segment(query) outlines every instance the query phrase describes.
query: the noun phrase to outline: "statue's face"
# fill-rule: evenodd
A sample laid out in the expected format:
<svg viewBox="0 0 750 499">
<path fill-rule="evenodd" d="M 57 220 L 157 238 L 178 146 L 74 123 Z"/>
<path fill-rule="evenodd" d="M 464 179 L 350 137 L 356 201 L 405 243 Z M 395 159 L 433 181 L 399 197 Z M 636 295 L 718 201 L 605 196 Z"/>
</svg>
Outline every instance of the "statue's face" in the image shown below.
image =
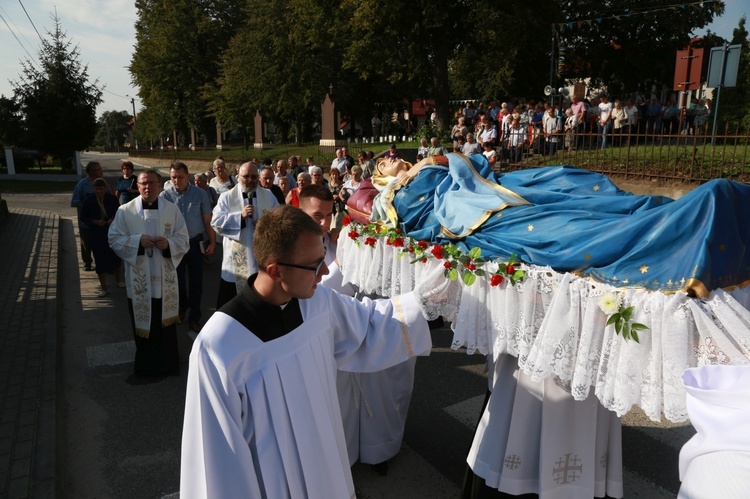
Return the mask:
<svg viewBox="0 0 750 499">
<path fill-rule="evenodd" d="M 398 172 L 408 170 L 408 168 L 404 161 L 398 158 L 390 158 L 380 163 L 380 170 L 383 175 L 393 176 L 397 176 Z"/>
</svg>

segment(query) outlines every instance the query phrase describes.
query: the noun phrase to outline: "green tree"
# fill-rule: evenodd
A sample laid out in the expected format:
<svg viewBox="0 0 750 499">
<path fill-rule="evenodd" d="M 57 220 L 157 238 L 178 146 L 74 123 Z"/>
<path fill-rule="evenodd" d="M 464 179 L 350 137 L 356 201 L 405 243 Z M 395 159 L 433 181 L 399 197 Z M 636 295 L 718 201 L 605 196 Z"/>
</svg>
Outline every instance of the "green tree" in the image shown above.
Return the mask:
<svg viewBox="0 0 750 499">
<path fill-rule="evenodd" d="M 556 22 L 568 24 L 557 28 L 559 43 L 567 48 L 565 78 L 574 79 L 591 77 L 595 85 L 605 84 L 610 91 L 617 93 L 639 90 L 650 94 L 652 86 L 659 88 L 672 88 L 676 51 L 685 48 L 690 41 L 692 32 L 709 24 L 716 15 L 721 15 L 724 10 L 724 2 L 717 1 L 679 7 L 671 0 L 652 0 L 645 9 L 642 0 L 558 0 L 563 16 Z M 547 33 L 545 25 L 539 32 Z"/>
<path fill-rule="evenodd" d="M 15 146 L 21 143 L 24 131 L 20 105 L 14 98 L 7 98 L 4 96 L 0 96 L 0 145 L 7 146 Z"/>
<path fill-rule="evenodd" d="M 134 82 L 140 88 L 139 96 L 145 108 L 149 109 L 153 125 L 158 128 L 161 135 L 171 135 L 172 129 L 178 129 L 181 141 L 187 143 L 191 128 L 207 134 L 213 131 L 213 121 L 207 118 L 207 103 L 204 98 L 203 88 L 217 76 L 217 64 L 231 37 L 244 21 L 238 0 L 137 0 L 136 45 L 129 68 Z"/>
<path fill-rule="evenodd" d="M 468 25 L 476 27 L 464 31 L 454 59 L 451 64 L 451 89 L 454 98 L 477 98 L 481 99 L 541 95 L 543 88 L 549 81 L 549 55 L 551 36 L 551 22 L 561 16 L 557 0 L 539 0 L 533 3 L 521 0 L 512 0 L 496 4 L 487 2 L 475 2 L 465 13 Z M 478 29 L 479 25 L 497 29 Z M 533 24 L 526 21 L 533 19 Z"/>
<path fill-rule="evenodd" d="M 74 151 L 84 149 L 90 145 L 96 133 L 96 107 L 101 101 L 102 91 L 98 86 L 98 80 L 89 83 L 88 66 L 82 66 L 79 61 L 80 53 L 77 46 L 73 47 L 62 30 L 60 20 L 55 14 L 53 31 L 48 33 L 48 39 L 43 39 L 39 55 L 40 70 L 31 60 L 22 62 L 23 70 L 20 79 L 12 82 L 15 96 L 19 103 L 24 122 L 24 145 L 47 152 L 62 160 L 63 165 L 69 165 Z"/>
<path fill-rule="evenodd" d="M 127 111 L 106 111 L 100 117 L 97 124 L 97 133 L 93 144 L 112 148 L 123 148 L 126 142 L 130 140 L 132 117 Z"/>
<path fill-rule="evenodd" d="M 317 114 L 330 82 L 337 83 L 340 70 L 340 49 L 331 28 L 337 21 L 338 0 L 246 0 L 247 23 L 230 43 L 222 58 L 216 85 L 206 87 L 213 113 L 224 123 L 240 127 L 248 135 L 257 109 L 261 110 L 281 131 L 282 138 L 286 138 L 293 126 L 298 143 L 304 139 L 303 131 Z"/>
<path fill-rule="evenodd" d="M 399 0 L 341 0 L 343 12 L 340 26 L 348 26 L 348 42 L 344 49 L 344 67 L 352 71 L 354 75 L 364 80 L 377 81 L 381 85 L 390 85 L 401 98 L 421 97 L 435 99 L 439 122 L 445 127 L 450 123 L 449 102 L 450 96 L 449 63 L 469 26 L 464 21 L 473 4 L 471 1 L 439 0 L 418 0 L 407 2 Z"/>
<path fill-rule="evenodd" d="M 744 15 L 738 22 L 738 27 L 733 30 L 733 36 L 730 44 L 741 44 L 740 59 L 737 77 L 737 86 L 722 88 L 719 103 L 719 108 L 714 110 L 718 113 L 717 124 L 717 134 L 723 134 L 727 123 L 730 127 L 730 131 L 734 131 L 735 127 L 739 126 L 742 132 L 746 133 L 750 124 L 750 40 L 746 23 L 747 19 Z M 714 93 L 714 106 L 716 103 L 716 93 Z M 711 116 L 710 127 L 713 121 Z"/>
</svg>

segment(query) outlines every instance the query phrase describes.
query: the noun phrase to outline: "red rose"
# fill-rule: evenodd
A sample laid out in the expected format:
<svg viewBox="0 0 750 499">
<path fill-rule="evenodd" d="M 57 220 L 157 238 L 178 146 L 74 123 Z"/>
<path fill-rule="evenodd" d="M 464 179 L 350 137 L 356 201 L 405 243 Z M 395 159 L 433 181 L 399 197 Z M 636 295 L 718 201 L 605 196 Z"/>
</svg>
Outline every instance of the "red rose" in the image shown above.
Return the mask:
<svg viewBox="0 0 750 499">
<path fill-rule="evenodd" d="M 351 219 L 349 216 L 345 216 L 342 221 L 343 226 L 347 226 L 350 225 L 352 220 Z"/>
<path fill-rule="evenodd" d="M 513 265 L 509 265 L 506 267 L 506 271 L 508 275 L 512 275 L 514 274 L 516 269 L 515 268 Z"/>
<path fill-rule="evenodd" d="M 472 271 L 476 270 L 476 265 L 472 263 L 469 263 L 467 266 L 468 270 Z"/>
<path fill-rule="evenodd" d="M 429 245 L 426 241 L 419 241 L 417 244 L 419 248 L 423 249 L 427 249 Z"/>
<path fill-rule="evenodd" d="M 451 262 L 447 261 L 445 261 L 444 264 L 444 266 L 446 269 L 450 269 L 452 267 Z"/>
<path fill-rule="evenodd" d="M 392 241 L 393 242 L 391 238 L 386 238 L 386 244 L 388 245 L 392 245 Z"/>
<path fill-rule="evenodd" d="M 396 228 L 395 231 L 396 234 L 401 234 L 402 232 L 400 228 Z"/>
<path fill-rule="evenodd" d="M 435 245 L 434 247 L 433 245 L 431 252 L 433 256 L 437 259 L 442 259 L 444 251 L 443 247 L 439 245 Z"/>
<path fill-rule="evenodd" d="M 393 246 L 396 247 L 404 247 L 404 239 L 402 238 L 397 238 L 393 240 Z"/>
<path fill-rule="evenodd" d="M 355 240 L 359 237 L 359 233 L 355 230 L 353 230 L 349 232 L 348 235 L 351 239 Z"/>
<path fill-rule="evenodd" d="M 410 253 L 414 253 L 414 251 L 415 251 L 413 246 L 410 246 L 409 245 L 408 250 Z"/>
<path fill-rule="evenodd" d="M 425 257 L 424 256 L 421 260 L 422 263 L 426 263 L 428 259 Z"/>
<path fill-rule="evenodd" d="M 500 285 L 503 281 L 504 280 L 503 276 L 498 274 L 493 274 L 490 281 L 491 286 L 496 286 Z"/>
<path fill-rule="evenodd" d="M 377 241 L 376 239 L 372 237 L 367 237 L 364 244 L 367 245 L 372 246 L 374 247 Z"/>
</svg>

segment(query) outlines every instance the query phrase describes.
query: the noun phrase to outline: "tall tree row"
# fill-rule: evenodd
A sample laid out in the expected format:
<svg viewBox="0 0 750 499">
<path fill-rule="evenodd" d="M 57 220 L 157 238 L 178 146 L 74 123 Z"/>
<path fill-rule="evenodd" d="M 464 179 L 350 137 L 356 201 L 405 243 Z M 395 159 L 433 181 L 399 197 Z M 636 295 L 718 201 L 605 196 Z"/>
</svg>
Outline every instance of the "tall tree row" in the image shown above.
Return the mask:
<svg viewBox="0 0 750 499">
<path fill-rule="evenodd" d="M 643 12 L 643 0 L 554 0 L 491 2 L 464 0 L 138 0 L 137 45 L 130 68 L 146 109 L 139 118 L 139 130 L 165 134 L 174 129 L 210 129 L 210 118 L 220 121 L 224 128 L 240 129 L 248 142 L 257 109 L 277 127 L 284 139 L 306 140 L 319 115 L 320 104 L 332 85 L 337 109 L 366 128 L 375 103 L 397 103 L 416 98 L 434 99 L 441 123 L 448 127 L 450 99 L 526 96 L 539 98 L 562 45 L 567 51 L 565 68 L 560 77 L 570 80 L 588 78 L 617 92 L 672 85 L 675 51 L 686 46 L 694 29 L 703 27 L 725 8 L 720 1 L 673 9 L 669 0 L 652 0 L 650 13 Z M 559 26 L 574 21 L 574 29 Z M 663 12 L 652 6 L 664 5 Z"/>
</svg>

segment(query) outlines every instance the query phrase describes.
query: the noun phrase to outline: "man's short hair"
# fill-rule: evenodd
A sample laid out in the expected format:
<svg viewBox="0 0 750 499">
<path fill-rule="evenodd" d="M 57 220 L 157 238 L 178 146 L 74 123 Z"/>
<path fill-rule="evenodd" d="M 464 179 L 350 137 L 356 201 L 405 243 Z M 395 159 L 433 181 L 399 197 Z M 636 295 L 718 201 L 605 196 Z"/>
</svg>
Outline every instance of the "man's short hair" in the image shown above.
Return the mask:
<svg viewBox="0 0 750 499">
<path fill-rule="evenodd" d="M 312 176 L 314 174 L 318 174 L 322 175 L 323 173 L 323 171 L 321 167 L 317 166 L 313 166 L 309 168 L 309 172 Z"/>
<path fill-rule="evenodd" d="M 259 174 L 265 171 L 270 171 L 272 175 L 275 175 L 275 173 L 272 167 L 268 166 L 264 166 L 259 170 Z"/>
<path fill-rule="evenodd" d="M 93 187 L 104 187 L 104 188 L 108 187 L 107 184 L 107 182 L 102 178 L 97 178 L 93 183 Z"/>
<path fill-rule="evenodd" d="M 312 184 L 300 190 L 299 195 L 299 199 L 301 203 L 303 199 L 310 198 L 314 198 L 318 199 L 322 201 L 334 201 L 333 195 L 328 188 L 321 184 Z"/>
<path fill-rule="evenodd" d="M 162 177 L 158 170 L 157 170 L 153 168 L 149 168 L 142 170 L 138 175 L 140 176 L 141 174 L 154 175 L 157 177 L 159 183 L 163 182 L 162 181 Z"/>
<path fill-rule="evenodd" d="M 281 205 L 264 213 L 257 223 L 253 237 L 253 249 L 260 271 L 264 271 L 269 264 L 289 260 L 293 255 L 298 240 L 302 234 L 309 233 L 323 237 L 323 228 L 307 214 L 298 208 L 291 205 Z"/>
<path fill-rule="evenodd" d="M 85 169 L 86 173 L 89 174 L 96 168 L 94 167 L 100 166 L 100 163 L 96 161 L 90 161 L 86 164 Z"/>
<path fill-rule="evenodd" d="M 207 177 L 205 173 L 198 173 L 194 175 L 194 178 L 200 178 L 207 181 Z"/>
<path fill-rule="evenodd" d="M 178 161 L 174 162 L 170 165 L 170 170 L 174 170 L 183 171 L 187 175 L 189 175 L 189 171 L 187 165 L 181 162 Z"/>
</svg>

